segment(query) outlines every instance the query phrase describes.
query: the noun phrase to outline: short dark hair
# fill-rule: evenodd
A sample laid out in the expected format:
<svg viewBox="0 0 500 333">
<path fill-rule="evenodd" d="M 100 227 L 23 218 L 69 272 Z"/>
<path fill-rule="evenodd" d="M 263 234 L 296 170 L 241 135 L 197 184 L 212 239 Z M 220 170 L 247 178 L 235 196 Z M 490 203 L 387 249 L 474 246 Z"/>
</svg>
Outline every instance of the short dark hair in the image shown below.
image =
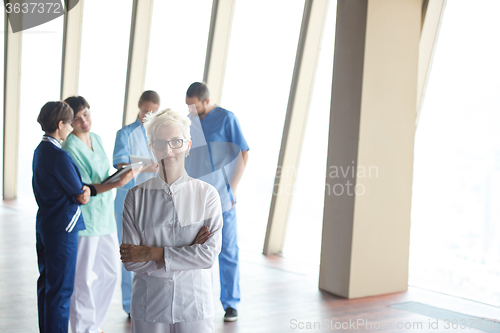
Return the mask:
<svg viewBox="0 0 500 333">
<path fill-rule="evenodd" d="M 37 119 L 41 126 L 43 131 L 47 133 L 54 133 L 58 128 L 60 120 L 65 124 L 70 122 L 73 118 L 74 114 L 72 108 L 66 103 L 62 101 L 52 101 L 46 103 L 41 109 Z"/>
<path fill-rule="evenodd" d="M 84 97 L 80 96 L 71 96 L 73 97 L 68 97 L 65 101 L 73 110 L 75 116 L 78 112 L 79 112 L 85 108 L 91 109 L 90 108 L 90 106 Z"/>
<path fill-rule="evenodd" d="M 158 93 L 154 91 L 150 90 L 148 90 L 143 92 L 139 100 L 139 104 L 141 104 L 144 102 L 149 102 L 160 105 L 160 97 Z"/>
<path fill-rule="evenodd" d="M 193 82 L 189 87 L 186 93 L 186 96 L 190 98 L 192 97 L 196 97 L 202 102 L 208 99 L 209 99 L 209 91 L 207 86 L 206 83 L 202 82 Z"/>
</svg>

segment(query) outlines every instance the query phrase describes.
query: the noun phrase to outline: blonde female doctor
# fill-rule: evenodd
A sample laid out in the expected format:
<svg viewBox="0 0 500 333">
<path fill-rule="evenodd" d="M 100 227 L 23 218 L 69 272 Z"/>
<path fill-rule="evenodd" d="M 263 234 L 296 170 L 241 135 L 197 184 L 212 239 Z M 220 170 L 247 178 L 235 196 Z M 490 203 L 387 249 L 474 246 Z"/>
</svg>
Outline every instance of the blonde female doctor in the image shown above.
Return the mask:
<svg viewBox="0 0 500 333">
<path fill-rule="evenodd" d="M 214 316 L 211 275 L 210 269 L 216 261 L 221 248 L 222 213 L 219 196 L 215 188 L 207 183 L 190 177 L 186 174 L 184 161 L 191 147 L 190 134 L 190 122 L 189 117 L 168 109 L 147 115 L 144 124 L 150 146 L 159 164 L 159 171 L 157 176 L 129 190 L 125 199 L 123 214 L 123 243 L 120 247 L 121 258 L 127 270 L 135 272 L 133 280 L 131 304 L 132 332 L 164 333 L 171 332 L 193 333 L 214 332 Z"/>
</svg>

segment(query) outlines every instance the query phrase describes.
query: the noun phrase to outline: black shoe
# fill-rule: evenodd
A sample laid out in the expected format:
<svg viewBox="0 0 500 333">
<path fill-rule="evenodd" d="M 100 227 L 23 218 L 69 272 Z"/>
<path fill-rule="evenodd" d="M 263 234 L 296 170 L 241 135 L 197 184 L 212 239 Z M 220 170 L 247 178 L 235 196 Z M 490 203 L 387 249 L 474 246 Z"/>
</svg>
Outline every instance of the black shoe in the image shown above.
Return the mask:
<svg viewBox="0 0 500 333">
<path fill-rule="evenodd" d="M 228 307 L 225 314 L 224 319 L 225 322 L 233 322 L 237 320 L 238 316 L 238 312 L 237 310 L 230 307 Z"/>
</svg>

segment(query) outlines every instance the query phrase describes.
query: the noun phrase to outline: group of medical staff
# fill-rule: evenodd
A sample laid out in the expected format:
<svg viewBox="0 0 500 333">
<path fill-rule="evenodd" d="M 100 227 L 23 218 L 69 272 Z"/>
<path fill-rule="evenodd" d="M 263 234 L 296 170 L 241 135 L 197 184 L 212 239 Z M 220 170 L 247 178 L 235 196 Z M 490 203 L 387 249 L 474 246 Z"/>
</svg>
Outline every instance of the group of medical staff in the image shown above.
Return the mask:
<svg viewBox="0 0 500 333">
<path fill-rule="evenodd" d="M 132 319 L 134 332 L 142 332 L 138 323 L 159 320 L 151 314 L 130 310 L 141 297 L 140 282 L 152 273 L 136 269 L 137 263 L 131 262 L 131 254 L 146 248 L 139 247 L 149 239 L 135 239 L 136 245 L 130 243 L 133 237 L 123 229 L 123 225 L 143 221 L 123 221 L 125 200 L 130 191 L 146 184 L 164 184 L 165 194 L 159 200 L 171 201 L 174 212 L 172 224 L 163 223 L 165 235 L 177 232 L 191 238 L 193 233 L 177 214 L 182 206 L 188 217 L 205 210 L 220 211 L 222 227 L 217 229 L 217 219 L 212 216 L 199 231 L 194 242 L 187 244 L 186 251 L 177 253 L 166 245 L 159 244 L 165 253 L 155 261 L 150 257 L 133 255 L 139 261 L 153 261 L 168 273 L 174 253 L 180 260 L 178 271 L 211 268 L 204 262 L 200 267 L 187 264 L 192 256 L 205 256 L 203 250 L 212 244 L 218 255 L 221 290 L 220 300 L 225 311 L 224 321 L 235 321 L 238 317 L 238 305 L 240 301 L 239 251 L 237 242 L 236 191 L 248 159 L 249 147 L 244 137 L 238 120 L 233 113 L 210 102 L 209 92 L 205 83 L 195 82 L 187 89 L 186 100 L 190 113 L 186 115 L 169 110 L 159 111 L 160 97 L 155 91 L 144 91 L 138 103 L 139 112 L 136 121 L 117 132 L 113 156 L 113 166 L 118 169 L 141 160 L 143 166 L 132 168 L 114 182 L 102 183 L 110 174 L 110 164 L 99 136 L 91 131 L 92 123 L 89 103 L 81 96 L 68 97 L 64 102 L 47 102 L 41 110 L 37 120 L 45 133 L 33 156 L 33 190 L 39 208 L 36 221 L 36 247 L 40 274 L 37 287 L 40 332 L 68 332 L 68 321 L 74 333 L 100 333 L 121 271 L 123 309 Z M 158 332 L 189 331 L 189 327 L 178 322 L 195 322 L 189 316 L 177 317 L 162 312 L 173 306 L 173 298 L 169 307 L 160 306 L 147 311 L 159 313 L 165 325 L 156 327 Z M 194 184 L 193 178 L 209 187 L 198 185 L 190 190 L 202 193 L 216 193 L 218 210 L 188 198 L 193 195 L 185 185 L 181 202 L 172 190 L 184 183 Z M 174 138 L 178 143 L 186 141 L 186 145 L 178 147 L 172 146 L 172 141 L 158 140 L 158 129 L 148 134 L 148 123 L 161 122 L 163 127 L 186 127 L 183 138 Z M 202 312 L 212 324 L 206 325 L 199 321 L 209 333 L 213 331 L 213 314 Z M 174 167 L 164 164 L 173 163 L 179 151 L 183 152 L 182 165 Z M 187 286 L 186 275 L 180 274 L 175 283 L 179 286 Z M 180 170 L 173 179 L 167 180 L 167 171 Z M 156 220 L 162 220 L 162 214 L 157 211 L 150 214 Z M 190 292 L 187 287 L 176 289 L 183 300 L 182 292 Z M 184 305 L 206 308 L 206 303 L 202 303 Z M 114 203 L 111 190 L 117 188 Z M 176 223 L 179 228 L 168 229 Z M 181 114 L 181 120 L 174 120 Z"/>
</svg>

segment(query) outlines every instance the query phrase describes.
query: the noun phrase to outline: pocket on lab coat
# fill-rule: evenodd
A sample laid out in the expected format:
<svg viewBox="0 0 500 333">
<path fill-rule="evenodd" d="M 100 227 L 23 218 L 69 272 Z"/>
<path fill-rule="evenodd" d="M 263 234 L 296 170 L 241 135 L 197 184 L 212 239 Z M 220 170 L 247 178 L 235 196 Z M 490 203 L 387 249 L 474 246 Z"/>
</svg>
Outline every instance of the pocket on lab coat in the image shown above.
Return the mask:
<svg viewBox="0 0 500 333">
<path fill-rule="evenodd" d="M 173 292 L 173 281 L 170 279 L 158 278 L 150 276 L 147 276 L 146 304 L 145 309 L 146 317 L 146 321 L 163 322 L 169 322 L 171 319 L 171 308 Z"/>
<path fill-rule="evenodd" d="M 202 318 L 206 318 L 214 316 L 213 297 L 212 288 L 211 273 L 211 269 L 201 269 L 195 271 L 196 279 L 195 277 L 194 289 L 197 296 L 198 308 L 202 315 Z"/>
<path fill-rule="evenodd" d="M 131 317 L 138 319 L 145 320 L 145 307 L 147 300 L 146 296 L 147 284 L 147 276 L 143 274 L 138 273 L 134 274 L 133 281 L 131 300 Z"/>
<path fill-rule="evenodd" d="M 187 245 L 191 245 L 194 240 L 195 240 L 197 235 L 200 230 L 204 225 L 204 221 L 200 222 L 193 223 L 183 227 L 179 226 L 179 232 L 181 236 L 181 239 L 185 240 Z"/>
<path fill-rule="evenodd" d="M 189 270 L 187 271 L 182 271 L 176 272 L 175 301 L 174 299 L 175 305 L 173 314 L 176 321 L 194 321 L 203 319 L 204 318 L 199 316 L 200 312 L 198 301 L 198 298 L 195 292 L 195 286 L 196 282 L 194 278 L 196 276 L 197 270 Z"/>
</svg>

